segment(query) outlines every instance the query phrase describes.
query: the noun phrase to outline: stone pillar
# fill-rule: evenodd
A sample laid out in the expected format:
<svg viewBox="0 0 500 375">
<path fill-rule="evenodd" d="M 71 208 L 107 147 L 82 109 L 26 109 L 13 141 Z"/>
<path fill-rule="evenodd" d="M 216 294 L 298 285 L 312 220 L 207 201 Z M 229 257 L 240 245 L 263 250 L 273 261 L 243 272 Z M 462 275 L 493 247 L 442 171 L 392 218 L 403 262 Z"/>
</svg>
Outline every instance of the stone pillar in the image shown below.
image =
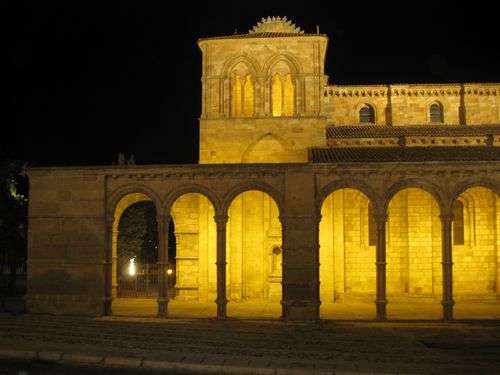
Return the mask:
<svg viewBox="0 0 500 375">
<path fill-rule="evenodd" d="M 443 320 L 448 321 L 453 320 L 453 310 L 454 302 L 453 298 L 452 261 L 452 227 L 453 215 L 450 213 L 440 214 L 441 224 L 441 230 L 442 236 L 441 240 L 442 244 L 442 270 L 443 292 L 442 296 L 443 316 Z"/>
<path fill-rule="evenodd" d="M 376 306 L 376 320 L 386 320 L 386 307 L 387 303 L 386 294 L 386 230 L 387 214 L 385 213 L 375 215 L 375 221 L 377 233 L 376 244 L 376 298 L 375 302 Z"/>
<path fill-rule="evenodd" d="M 168 227 L 168 222 L 166 217 L 162 216 L 158 216 L 157 219 L 158 243 L 158 264 L 157 262 L 158 270 L 158 317 L 166 317 L 168 314 L 168 277 L 167 273 L 168 257 L 168 235 L 167 231 Z"/>
<path fill-rule="evenodd" d="M 228 219 L 228 215 L 215 215 L 214 218 L 216 223 L 217 235 L 217 259 L 216 263 L 217 267 L 217 297 L 216 301 L 217 305 L 217 319 L 225 319 L 227 316 L 227 303 L 228 301 L 226 297 L 226 226 Z"/>
<path fill-rule="evenodd" d="M 283 250 L 282 261 L 282 281 L 283 285 L 282 318 L 288 320 L 315 320 L 319 319 L 319 241 L 318 231 L 319 215 L 316 211 L 315 192 L 316 185 L 313 172 L 287 172 L 284 191 L 284 208 L 280 206 L 281 212 L 280 218 L 282 225 Z"/>
<path fill-rule="evenodd" d="M 113 225 L 112 234 L 112 246 L 111 251 L 112 251 L 111 255 L 112 267 L 112 297 L 115 298 L 117 297 L 118 285 L 118 256 L 117 252 L 118 248 L 118 238 L 119 232 L 116 227 L 118 225 Z"/>
<path fill-rule="evenodd" d="M 288 320 L 319 320 L 319 250 L 318 229 L 319 221 L 318 216 L 292 216 L 280 217 L 283 233 L 282 278 L 283 287 L 282 318 Z"/>
<path fill-rule="evenodd" d="M 112 261 L 113 239 L 112 233 L 113 231 L 113 225 L 114 217 L 106 217 L 105 224 L 105 238 L 104 261 L 103 265 L 104 277 L 104 299 L 103 314 L 107 316 L 108 315 L 112 315 L 112 303 L 113 299 L 112 290 L 112 271 L 113 265 Z"/>
</svg>

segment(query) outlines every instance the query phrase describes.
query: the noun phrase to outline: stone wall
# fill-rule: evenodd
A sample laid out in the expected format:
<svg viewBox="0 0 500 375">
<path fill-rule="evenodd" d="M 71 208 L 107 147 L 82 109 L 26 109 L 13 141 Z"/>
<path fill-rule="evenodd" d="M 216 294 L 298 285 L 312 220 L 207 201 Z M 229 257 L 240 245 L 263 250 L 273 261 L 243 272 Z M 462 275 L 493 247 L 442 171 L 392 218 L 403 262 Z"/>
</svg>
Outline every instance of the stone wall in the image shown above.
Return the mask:
<svg viewBox="0 0 500 375">
<path fill-rule="evenodd" d="M 473 298 L 488 297 L 495 298 L 499 293 L 497 284 L 498 262 L 498 222 L 500 218 L 497 208 L 499 198 L 494 195 L 490 190 L 479 187 L 466 190 L 460 198 L 464 205 L 464 228 L 465 240 L 463 245 L 454 245 L 453 249 L 454 273 L 454 283 L 455 293 L 458 298 Z"/>
<path fill-rule="evenodd" d="M 100 315 L 103 311 L 103 295 L 104 289 L 103 266 L 105 242 L 104 203 L 104 177 L 100 175 L 85 175 L 70 173 L 53 178 L 42 175 L 30 176 L 28 251 L 28 273 L 26 302 L 28 311 L 33 313 L 74 314 Z"/>
<path fill-rule="evenodd" d="M 38 168 L 29 171 L 31 186 L 29 216 L 28 289 L 27 299 L 29 312 L 98 315 L 110 310 L 112 278 L 113 233 L 117 216 L 133 201 L 147 199 L 154 203 L 163 235 L 171 206 L 178 239 L 178 286 L 188 286 L 180 294 L 181 298 L 209 302 L 215 299 L 218 284 L 216 262 L 223 264 L 227 260 L 227 295 L 232 302 L 248 299 L 282 300 L 284 317 L 292 319 L 316 317 L 320 301 L 331 302 L 349 298 L 368 298 L 373 301 L 376 282 L 375 253 L 382 245 L 369 245 L 368 201 L 379 211 L 389 205 L 386 238 L 388 299 L 391 303 L 407 297 L 440 299 L 445 281 L 442 272 L 441 256 L 443 248 L 441 221 L 451 216 L 447 209 L 457 195 L 464 204 L 465 245 L 453 245 L 454 298 L 498 299 L 499 230 L 498 167 L 496 163 L 434 162 L 433 163 L 314 164 L 274 165 L 124 166 L 74 168 Z M 217 255 L 224 245 L 227 255 L 224 262 L 218 262 Z M 283 253 L 274 258 L 273 249 L 281 243 Z M 218 219 L 217 232 L 214 223 L 214 216 Z M 321 203 L 323 220 L 319 223 Z M 227 235 L 222 242 L 220 233 Z"/>
<path fill-rule="evenodd" d="M 326 118 L 270 118 L 266 119 L 235 119 L 200 120 L 200 163 L 204 164 L 221 163 L 269 163 L 308 162 L 308 148 L 312 146 L 322 147 L 326 145 L 325 129 L 326 125 Z"/>
<path fill-rule="evenodd" d="M 359 124 L 359 111 L 362 106 L 367 104 L 373 107 L 375 112 L 375 125 L 409 126 L 416 125 L 424 125 L 430 123 L 429 109 L 431 104 L 436 103 L 441 105 L 443 112 L 443 123 L 451 125 L 463 124 L 460 115 L 460 106 L 464 106 L 465 124 L 472 125 L 500 124 L 500 84 L 490 83 L 483 84 L 464 84 L 463 88 L 458 84 L 404 84 L 339 86 L 333 85 L 325 87 L 323 103 L 323 113 L 327 116 L 329 124 L 341 126 L 351 126 Z"/>
</svg>

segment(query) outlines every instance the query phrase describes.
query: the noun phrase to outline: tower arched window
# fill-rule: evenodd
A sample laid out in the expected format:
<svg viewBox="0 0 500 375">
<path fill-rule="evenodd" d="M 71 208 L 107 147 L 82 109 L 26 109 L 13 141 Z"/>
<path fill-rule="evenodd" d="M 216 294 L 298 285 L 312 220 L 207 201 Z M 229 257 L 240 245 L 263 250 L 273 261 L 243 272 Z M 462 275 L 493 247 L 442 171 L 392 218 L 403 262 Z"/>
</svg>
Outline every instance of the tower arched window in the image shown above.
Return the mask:
<svg viewBox="0 0 500 375">
<path fill-rule="evenodd" d="M 294 116 L 296 112 L 296 85 L 292 67 L 288 61 L 280 60 L 272 66 L 273 67 L 269 70 L 270 84 L 270 109 L 271 115 L 275 117 L 290 116 Z"/>
<path fill-rule="evenodd" d="M 230 97 L 231 109 L 231 117 L 250 117 L 254 116 L 254 81 L 252 76 L 248 74 L 246 69 L 240 66 L 237 70 L 235 69 L 231 75 Z"/>
<path fill-rule="evenodd" d="M 252 117 L 254 114 L 254 87 L 252 79 L 250 75 L 247 75 L 245 81 L 243 88 L 243 113 L 244 117 Z"/>
<path fill-rule="evenodd" d="M 271 97 L 272 105 L 272 115 L 277 117 L 282 116 L 293 116 L 295 112 L 295 87 L 293 81 L 292 75 L 290 74 L 283 75 L 276 73 L 272 79 L 271 85 L 272 85 L 271 89 L 272 99 Z"/>
<path fill-rule="evenodd" d="M 359 123 L 364 124 L 374 124 L 375 122 L 375 115 L 373 107 L 367 104 L 364 104 L 359 111 Z"/>
<path fill-rule="evenodd" d="M 285 116 L 294 116 L 295 107 L 295 88 L 293 83 L 291 74 L 287 74 L 284 79 L 283 96 L 283 111 Z"/>
<path fill-rule="evenodd" d="M 280 74 L 276 73 L 272 78 L 271 89 L 272 99 L 271 97 L 272 111 L 272 116 L 282 116 L 283 110 L 283 86 Z"/>
<path fill-rule="evenodd" d="M 432 103 L 429 109 L 429 114 L 430 122 L 433 123 L 443 123 L 443 111 L 442 107 L 440 103 Z"/>
<path fill-rule="evenodd" d="M 242 87 L 240 77 L 238 74 L 234 74 L 231 81 L 231 112 L 233 117 L 240 117 L 242 113 Z"/>
</svg>

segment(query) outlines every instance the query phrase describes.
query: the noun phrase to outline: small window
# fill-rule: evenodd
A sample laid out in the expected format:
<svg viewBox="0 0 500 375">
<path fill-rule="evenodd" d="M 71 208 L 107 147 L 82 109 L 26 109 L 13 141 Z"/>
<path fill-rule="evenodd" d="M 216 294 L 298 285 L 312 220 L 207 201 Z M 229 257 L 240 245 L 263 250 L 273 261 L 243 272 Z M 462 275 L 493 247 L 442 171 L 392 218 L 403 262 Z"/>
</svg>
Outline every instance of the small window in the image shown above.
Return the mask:
<svg viewBox="0 0 500 375">
<path fill-rule="evenodd" d="M 430 122 L 433 123 L 443 123 L 443 113 L 442 106 L 438 103 L 433 103 L 430 107 Z"/>
<path fill-rule="evenodd" d="M 368 206 L 368 238 L 369 246 L 376 246 L 376 234 L 377 236 L 375 218 L 374 216 L 373 207 L 371 203 L 369 203 Z"/>
<path fill-rule="evenodd" d="M 455 200 L 452 207 L 453 211 L 453 245 L 464 245 L 464 216 L 463 212 L 464 210 L 463 204 L 460 200 Z"/>
<path fill-rule="evenodd" d="M 374 110 L 370 105 L 365 104 L 360 110 L 359 113 L 359 122 L 363 124 L 374 124 L 375 121 Z"/>
</svg>

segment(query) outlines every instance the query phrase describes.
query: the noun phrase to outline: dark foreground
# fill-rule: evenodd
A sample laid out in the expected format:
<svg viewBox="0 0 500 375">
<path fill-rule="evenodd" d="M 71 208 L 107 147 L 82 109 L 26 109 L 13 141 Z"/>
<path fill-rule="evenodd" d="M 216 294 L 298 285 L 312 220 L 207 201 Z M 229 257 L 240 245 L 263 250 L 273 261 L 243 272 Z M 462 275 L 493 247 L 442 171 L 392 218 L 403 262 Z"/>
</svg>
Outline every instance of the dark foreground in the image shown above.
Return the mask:
<svg viewBox="0 0 500 375">
<path fill-rule="evenodd" d="M 264 369 L 273 374 L 285 374 L 297 370 L 306 370 L 310 373 L 338 374 L 345 373 L 426 374 L 500 374 L 500 321 L 459 322 L 448 324 L 436 322 L 355 322 L 285 323 L 280 321 L 214 320 L 106 318 L 96 319 L 77 317 L 0 314 L 0 354 L 24 350 L 25 356 L 35 359 L 49 355 L 61 362 L 81 357 L 102 364 L 112 363 L 113 359 L 124 358 L 130 361 L 128 367 L 145 368 L 159 363 L 184 365 L 187 369 L 194 365 L 207 372 L 221 373 L 229 369 L 247 369 L 247 373 L 264 373 Z M 28 375 L 47 370 L 51 374 L 78 373 L 63 367 L 42 367 L 55 365 L 31 362 L 40 368 L 27 373 Z M 91 369 L 87 367 L 82 374 L 92 373 L 115 374 L 115 370 Z M 120 374 L 158 373 L 154 372 L 119 370 Z M 17 362 L 5 362 L 5 354 L 3 362 L 15 367 Z M 8 371 L 18 371 L 23 369 L 12 367 Z"/>
<path fill-rule="evenodd" d="M 98 375 L 157 375 L 161 374 L 176 375 L 181 374 L 178 372 L 161 372 L 150 370 L 139 370 L 119 368 L 110 368 L 91 366 L 80 366 L 64 364 L 60 364 L 42 361 L 0 361 L 0 375 Z"/>
</svg>

